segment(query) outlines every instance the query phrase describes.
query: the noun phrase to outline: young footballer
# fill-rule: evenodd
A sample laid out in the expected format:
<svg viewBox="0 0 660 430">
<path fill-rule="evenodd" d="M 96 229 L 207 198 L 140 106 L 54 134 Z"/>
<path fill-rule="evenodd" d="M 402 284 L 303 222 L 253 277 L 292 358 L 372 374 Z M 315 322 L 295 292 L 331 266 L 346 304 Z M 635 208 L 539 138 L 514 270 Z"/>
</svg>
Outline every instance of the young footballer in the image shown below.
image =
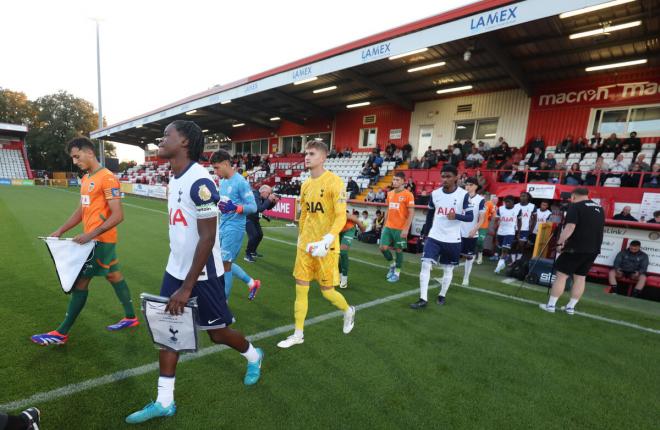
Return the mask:
<svg viewBox="0 0 660 430">
<path fill-rule="evenodd" d="M 387 282 L 397 282 L 400 277 L 401 268 L 403 263 L 403 249 L 405 249 L 407 244 L 407 238 L 414 215 L 414 196 L 410 191 L 405 188 L 405 174 L 402 172 L 396 172 L 392 181 L 392 190 L 388 193 L 386 201 L 387 205 L 384 227 L 381 234 L 380 241 L 380 249 L 385 258 L 390 264 L 390 268 L 386 276 Z M 393 258 L 391 250 L 395 250 L 395 261 Z"/>
<path fill-rule="evenodd" d="M 359 213 L 356 209 L 352 214 L 347 210 L 346 216 L 347 220 L 340 234 L 340 257 L 339 261 L 340 279 L 340 288 L 344 289 L 348 287 L 349 254 L 348 253 L 352 244 L 353 239 L 356 237 L 357 229 L 361 231 L 365 231 L 365 225 L 360 220 L 358 216 Z"/>
</svg>

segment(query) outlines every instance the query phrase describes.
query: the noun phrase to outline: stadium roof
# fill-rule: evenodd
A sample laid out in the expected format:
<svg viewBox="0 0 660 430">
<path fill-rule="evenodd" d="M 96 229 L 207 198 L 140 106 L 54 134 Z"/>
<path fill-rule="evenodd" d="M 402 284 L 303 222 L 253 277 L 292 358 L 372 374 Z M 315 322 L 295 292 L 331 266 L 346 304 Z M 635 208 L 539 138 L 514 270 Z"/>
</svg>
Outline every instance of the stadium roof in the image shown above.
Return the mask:
<svg viewBox="0 0 660 430">
<path fill-rule="evenodd" d="M 230 84 L 213 88 L 144 114 L 92 132 L 91 137 L 145 146 L 161 136 L 164 125 L 176 119 L 192 119 L 209 132 L 230 135 L 234 124 L 251 124 L 275 131 L 279 126 L 277 118 L 301 124 L 311 117 L 332 117 L 352 104 L 367 102 L 371 105 L 394 104 L 411 111 L 415 102 L 455 95 L 455 91 L 437 92 L 471 85 L 465 92 L 487 92 L 520 87 L 530 96 L 538 83 L 569 79 L 596 73 L 613 73 L 607 69 L 589 72 L 586 67 L 646 59 L 643 68 L 660 66 L 660 0 L 529 0 L 523 1 L 485 0 L 338 47 Z"/>
<path fill-rule="evenodd" d="M 24 137 L 28 132 L 28 127 L 24 125 L 4 123 L 0 122 L 0 133 L 11 136 Z"/>
</svg>

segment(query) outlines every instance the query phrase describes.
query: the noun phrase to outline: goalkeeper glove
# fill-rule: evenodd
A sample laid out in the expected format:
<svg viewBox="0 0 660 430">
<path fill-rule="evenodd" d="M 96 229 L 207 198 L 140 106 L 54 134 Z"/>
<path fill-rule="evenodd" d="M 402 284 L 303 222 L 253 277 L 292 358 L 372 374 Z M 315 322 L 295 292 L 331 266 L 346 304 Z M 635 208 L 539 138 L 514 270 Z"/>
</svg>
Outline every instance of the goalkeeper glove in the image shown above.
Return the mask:
<svg viewBox="0 0 660 430">
<path fill-rule="evenodd" d="M 306 250 L 314 257 L 325 257 L 327 254 L 334 241 L 334 236 L 331 234 L 326 234 L 321 241 L 311 243 L 307 244 Z"/>
<path fill-rule="evenodd" d="M 218 203 L 218 207 L 222 214 L 227 214 L 236 212 L 238 213 L 242 213 L 242 207 L 241 205 L 237 205 L 230 200 L 228 199 L 226 200 L 222 200 Z"/>
</svg>

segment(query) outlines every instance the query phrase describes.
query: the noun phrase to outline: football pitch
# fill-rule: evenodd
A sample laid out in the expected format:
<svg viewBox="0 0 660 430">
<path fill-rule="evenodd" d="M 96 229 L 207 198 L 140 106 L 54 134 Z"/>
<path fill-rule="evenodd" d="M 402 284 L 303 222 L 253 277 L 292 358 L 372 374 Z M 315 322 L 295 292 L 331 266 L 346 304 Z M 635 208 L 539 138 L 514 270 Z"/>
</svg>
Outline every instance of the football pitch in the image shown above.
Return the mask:
<svg viewBox="0 0 660 430">
<path fill-rule="evenodd" d="M 247 300 L 247 287 L 236 279 L 230 302 L 238 328 L 266 352 L 260 381 L 256 386 L 244 387 L 245 360 L 235 351 L 219 348 L 202 336 L 202 353 L 187 356 L 178 368 L 175 394 L 178 410 L 174 417 L 154 420 L 137 427 L 148 429 L 244 429 L 529 428 L 653 429 L 660 423 L 660 303 L 603 295 L 601 285 L 589 285 L 575 316 L 543 313 L 536 304 L 546 300 L 546 289 L 530 286 L 518 290 L 518 284 L 492 273 L 493 263 L 474 267 L 470 289 L 452 285 L 443 308 L 432 303 L 420 312 L 407 307 L 417 299 L 419 256 L 407 254 L 400 283 L 385 282 L 386 264 L 376 246 L 355 242 L 350 257 L 349 289 L 341 290 L 351 304 L 360 305 L 352 334 L 343 335 L 341 317 L 314 287 L 310 292 L 308 321 L 304 344 L 282 351 L 275 344 L 292 332 L 294 289 L 292 273 L 297 229 L 275 221 L 263 224 L 265 237 L 259 250 L 265 256 L 256 263 L 239 262 L 248 273 L 264 283 L 254 303 Z M 112 333 L 104 328 L 122 317 L 121 306 L 105 279 L 92 280 L 88 302 L 71 331 L 68 344 L 58 347 L 40 347 L 30 342 L 30 335 L 55 329 L 64 315 L 69 298 L 61 292 L 48 251 L 37 237 L 47 235 L 66 220 L 80 200 L 76 190 L 35 187 L 1 187 L 0 192 L 0 310 L 5 320 L 0 351 L 0 410 L 19 411 L 30 404 L 41 408 L 43 429 L 129 429 L 123 418 L 156 398 L 157 353 L 143 324 L 130 331 Z M 119 226 L 118 256 L 136 306 L 140 292 L 158 293 L 169 250 L 166 202 L 129 197 L 124 200 L 125 221 Z M 436 293 L 441 270 L 433 270 L 431 297 Z M 462 267 L 454 270 L 454 284 L 462 282 Z"/>
</svg>

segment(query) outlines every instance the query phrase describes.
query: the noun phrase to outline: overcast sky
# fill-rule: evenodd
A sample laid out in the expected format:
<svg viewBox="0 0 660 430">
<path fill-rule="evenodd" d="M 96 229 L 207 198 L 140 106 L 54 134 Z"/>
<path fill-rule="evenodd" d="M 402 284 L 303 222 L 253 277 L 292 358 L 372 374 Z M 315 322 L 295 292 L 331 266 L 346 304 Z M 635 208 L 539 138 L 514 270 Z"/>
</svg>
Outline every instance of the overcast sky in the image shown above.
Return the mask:
<svg viewBox="0 0 660 430">
<path fill-rule="evenodd" d="M 92 0 L 9 0 L 3 3 L 0 38 L 3 42 L 0 87 L 24 92 L 31 99 L 63 89 L 97 104 L 96 46 L 94 17 L 101 18 L 101 57 L 103 113 L 110 125 L 219 84 L 225 84 L 366 36 L 474 2 L 474 0 L 408 0 L 403 2 L 384 0 L 281 1 L 255 0 L 250 1 Z M 140 150 L 119 144 L 119 159 L 142 159 Z"/>
</svg>

